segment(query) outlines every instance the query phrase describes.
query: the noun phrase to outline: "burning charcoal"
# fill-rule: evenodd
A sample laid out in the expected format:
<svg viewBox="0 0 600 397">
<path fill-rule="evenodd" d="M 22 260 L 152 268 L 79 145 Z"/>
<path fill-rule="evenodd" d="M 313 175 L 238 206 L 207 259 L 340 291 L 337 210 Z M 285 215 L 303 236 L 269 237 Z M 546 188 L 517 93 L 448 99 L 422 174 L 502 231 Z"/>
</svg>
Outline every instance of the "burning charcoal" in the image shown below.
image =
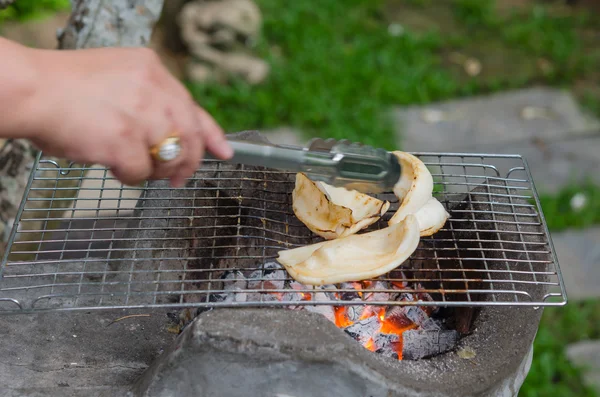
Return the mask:
<svg viewBox="0 0 600 397">
<path fill-rule="evenodd" d="M 417 301 L 424 302 L 432 302 L 434 301 L 430 294 L 426 293 L 417 293 L 415 297 Z M 422 308 L 426 313 L 429 317 L 430 316 L 438 310 L 438 307 L 434 306 L 422 306 Z"/>
<path fill-rule="evenodd" d="M 415 299 L 413 294 L 411 293 L 403 292 L 405 293 L 401 293 L 399 297 L 395 300 L 402 301 L 414 301 Z"/>
<path fill-rule="evenodd" d="M 285 271 L 274 267 L 270 263 L 266 263 L 264 273 L 260 270 L 254 271 L 250 276 L 250 280 L 248 283 L 248 289 L 283 289 L 284 287 L 286 275 L 285 276 Z"/>
<path fill-rule="evenodd" d="M 402 359 L 414 360 L 431 357 L 449 351 L 455 347 L 459 339 L 459 334 L 456 330 L 438 331 L 410 330 L 403 333 L 403 346 Z"/>
<path fill-rule="evenodd" d="M 407 317 L 414 323 L 418 326 L 421 326 L 429 317 L 425 311 L 421 308 L 416 306 L 406 306 L 404 309 L 406 316 Z"/>
<path fill-rule="evenodd" d="M 354 322 L 358 321 L 362 317 L 366 307 L 363 305 L 358 305 L 356 306 L 344 306 L 342 307 L 346 310 L 343 311 L 345 316 L 350 322 Z M 359 302 L 360 302 L 360 299 L 353 299 L 355 300 Z"/>
<path fill-rule="evenodd" d="M 358 283 L 341 283 L 341 289 L 350 290 L 355 290 L 353 291 L 343 291 L 338 293 L 340 300 L 348 301 L 353 300 L 361 300 L 362 292 L 361 293 L 362 286 Z"/>
<path fill-rule="evenodd" d="M 408 285 L 405 273 L 399 270 L 395 270 L 390 273 L 390 279 L 391 279 L 390 283 L 393 289 L 405 289 Z"/>
<path fill-rule="evenodd" d="M 330 300 L 337 300 L 338 296 L 337 289 L 335 285 L 324 285 L 319 287 L 319 289 L 323 290 Z"/>
<path fill-rule="evenodd" d="M 248 293 L 247 296 L 247 301 L 252 302 L 268 302 L 281 301 L 283 297 L 283 293 L 278 292 L 266 293 L 252 292 L 254 293 Z"/>
<path fill-rule="evenodd" d="M 223 289 L 225 292 L 211 296 L 211 297 L 216 296 L 219 301 L 224 302 L 245 302 L 247 298 L 247 295 L 245 291 L 247 282 L 244 276 L 241 272 L 237 271 L 234 272 L 230 271 L 231 272 L 226 272 L 222 278 L 223 280 Z"/>
<path fill-rule="evenodd" d="M 440 321 L 432 318 L 429 318 L 423 322 L 420 326 L 420 329 L 426 331 L 438 331 L 442 330 L 442 326 Z"/>
<path fill-rule="evenodd" d="M 382 356 L 398 360 L 398 353 L 393 349 L 389 347 L 387 347 L 385 348 L 379 349 L 375 351 L 378 354 L 382 355 Z"/>
<path fill-rule="evenodd" d="M 377 332 L 373 337 L 375 349 L 377 351 L 385 349 L 389 349 L 395 351 L 398 343 L 400 340 L 400 336 L 396 334 L 389 334 Z"/>
<path fill-rule="evenodd" d="M 282 301 L 289 302 L 298 302 L 304 299 L 300 292 L 292 291 L 288 291 L 290 292 L 286 292 L 282 293 Z M 289 307 L 291 308 L 295 308 L 295 306 L 293 307 Z"/>
<path fill-rule="evenodd" d="M 295 281 L 291 281 L 289 285 L 290 291 L 283 294 L 282 301 L 293 302 L 297 302 L 307 300 L 313 300 L 312 292 L 304 292 L 313 289 Z M 290 309 L 302 309 L 304 305 L 299 305 L 297 306 L 291 306 Z"/>
<path fill-rule="evenodd" d="M 284 300 L 285 293 L 282 291 L 278 291 L 268 292 L 268 290 L 283 290 L 285 286 L 285 272 L 278 263 L 269 262 L 264 265 L 264 271 L 261 269 L 255 271 L 250 274 L 248 284 L 248 289 L 258 290 L 266 292 L 253 292 L 248 294 L 248 301 L 255 302 L 265 302 L 280 301 Z"/>
<path fill-rule="evenodd" d="M 326 317 L 330 321 L 335 323 L 335 314 L 334 307 L 330 305 L 309 305 L 303 306 L 307 311 L 321 314 Z M 317 292 L 312 295 L 312 300 L 315 301 L 326 302 L 330 300 L 329 296 L 324 292 Z"/>
<path fill-rule="evenodd" d="M 428 302 L 432 302 L 434 301 L 430 294 L 425 292 L 415 294 L 418 301 Z"/>
<path fill-rule="evenodd" d="M 406 316 L 405 307 L 393 307 L 385 313 L 383 328 L 388 329 L 388 328 L 397 332 L 401 332 L 411 327 L 414 327 L 414 322 Z"/>
<path fill-rule="evenodd" d="M 363 345 L 365 345 L 372 337 L 381 328 L 381 324 L 379 320 L 376 316 L 372 316 L 365 319 L 358 321 L 351 325 L 345 328 L 344 331 L 353 338 Z"/>
<path fill-rule="evenodd" d="M 302 291 L 303 294 L 307 294 L 307 298 L 311 296 L 312 291 L 308 292 L 306 291 L 311 290 L 315 289 L 311 286 L 309 287 L 295 281 L 292 281 L 289 285 L 290 288 L 297 291 Z"/>
<path fill-rule="evenodd" d="M 224 299 L 223 302 L 246 302 L 247 300 L 247 295 L 249 295 L 245 292 L 236 292 L 234 293 L 228 293 Z"/>
<path fill-rule="evenodd" d="M 223 289 L 228 290 L 245 289 L 247 284 L 246 278 L 241 272 L 237 271 L 226 271 L 222 278 L 223 280 Z"/>
<path fill-rule="evenodd" d="M 251 279 L 271 278 L 274 276 L 267 277 L 274 272 L 284 272 L 284 269 L 276 262 L 268 262 L 260 269 L 256 270 L 252 272 L 248 278 Z M 282 278 L 281 276 L 276 278 Z"/>
<path fill-rule="evenodd" d="M 365 301 L 385 302 L 390 300 L 390 293 L 386 292 L 368 292 L 365 297 Z M 368 289 L 377 290 L 383 290 L 390 289 L 386 282 L 381 281 L 377 281 L 371 285 Z"/>
<path fill-rule="evenodd" d="M 246 294 L 242 292 L 238 294 L 237 291 L 245 291 L 246 287 L 246 280 L 243 274 L 238 271 L 227 271 L 222 275 L 223 284 L 222 288 L 224 292 L 214 293 L 209 296 L 209 302 L 215 303 L 222 302 L 242 301 L 246 301 Z M 236 295 L 240 295 L 236 300 Z"/>
</svg>

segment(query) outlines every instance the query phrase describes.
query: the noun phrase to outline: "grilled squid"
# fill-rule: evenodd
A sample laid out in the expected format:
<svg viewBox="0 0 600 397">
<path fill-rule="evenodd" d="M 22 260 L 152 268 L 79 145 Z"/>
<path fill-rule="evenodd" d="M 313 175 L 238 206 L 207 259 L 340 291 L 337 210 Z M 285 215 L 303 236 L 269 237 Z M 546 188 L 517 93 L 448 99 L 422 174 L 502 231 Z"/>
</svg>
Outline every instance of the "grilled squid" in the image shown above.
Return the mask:
<svg viewBox="0 0 600 397">
<path fill-rule="evenodd" d="M 321 182 L 313 182 L 304 173 L 297 173 L 295 187 L 292 194 L 293 202 L 293 210 L 297 218 L 314 233 L 328 240 L 349 236 L 369 226 L 382 217 L 389 209 L 390 203 L 356 191 L 331 186 Z"/>
<path fill-rule="evenodd" d="M 322 285 L 371 279 L 387 273 L 401 265 L 410 257 L 416 249 L 420 240 L 420 232 L 417 218 L 413 215 L 409 214 L 402 220 L 386 228 L 362 234 L 356 234 L 289 250 L 280 251 L 277 259 L 286 269 L 292 278 L 301 283 L 309 285 Z"/>
<path fill-rule="evenodd" d="M 449 215 L 441 203 L 432 195 L 433 191 L 433 179 L 431 174 L 423 162 L 416 157 L 408 153 L 399 151 L 395 151 L 394 153 L 399 159 L 402 169 L 402 175 L 398 182 L 394 187 L 393 191 L 400 201 L 400 206 L 388 222 L 388 225 L 393 225 L 399 223 L 410 214 L 414 214 L 418 221 L 421 236 L 430 236 L 434 234 L 442 228 L 449 217 Z"/>
</svg>

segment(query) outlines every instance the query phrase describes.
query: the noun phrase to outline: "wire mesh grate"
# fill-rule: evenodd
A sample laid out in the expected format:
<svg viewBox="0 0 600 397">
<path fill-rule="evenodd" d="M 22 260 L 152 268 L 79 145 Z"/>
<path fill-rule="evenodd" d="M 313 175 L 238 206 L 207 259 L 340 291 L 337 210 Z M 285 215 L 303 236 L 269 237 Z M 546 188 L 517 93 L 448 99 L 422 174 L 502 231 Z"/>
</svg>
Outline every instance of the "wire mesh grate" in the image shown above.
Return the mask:
<svg viewBox="0 0 600 397">
<path fill-rule="evenodd" d="M 171 189 L 166 181 L 153 181 L 138 187 L 122 186 L 104 169 L 71 164 L 63 165 L 42 157 L 38 158 L 9 241 L 2 265 L 0 284 L 0 312 L 115 308 L 255 306 L 384 305 L 484 306 L 488 305 L 539 306 L 566 304 L 566 295 L 558 264 L 527 165 L 519 155 L 414 153 L 428 166 L 435 180 L 434 194 L 452 215 L 444 228 L 431 237 L 423 238 L 418 248 L 403 266 L 375 280 L 318 287 L 305 286 L 294 281 L 276 262 L 277 251 L 322 241 L 293 216 L 291 194 L 294 184 L 294 174 L 207 160 L 182 189 Z M 394 195 L 380 195 L 392 203 L 387 215 L 367 230 L 384 227 L 399 205 Z M 399 289 L 405 298 L 397 299 Z"/>
</svg>

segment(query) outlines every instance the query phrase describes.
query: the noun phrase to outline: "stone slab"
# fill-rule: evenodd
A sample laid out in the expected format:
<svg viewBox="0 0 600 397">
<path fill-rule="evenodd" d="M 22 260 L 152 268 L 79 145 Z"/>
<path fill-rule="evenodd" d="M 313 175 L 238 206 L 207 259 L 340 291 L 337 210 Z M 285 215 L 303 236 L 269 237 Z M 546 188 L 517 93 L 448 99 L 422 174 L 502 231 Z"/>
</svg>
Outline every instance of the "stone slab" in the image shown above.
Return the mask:
<svg viewBox="0 0 600 397">
<path fill-rule="evenodd" d="M 569 300 L 578 300 L 590 298 L 600 298 L 600 246 L 598 243 L 600 240 L 600 226 L 583 230 L 571 230 L 552 234 L 552 238 L 557 254 L 565 285 L 566 290 Z"/>
<path fill-rule="evenodd" d="M 77 198 L 73 205 L 75 218 L 86 218 L 102 216 L 114 216 L 118 209 L 120 215 L 127 216 L 132 214 L 143 189 L 134 187 L 124 186 L 109 172 L 105 171 L 101 165 L 93 165 L 91 170 L 86 173 L 86 178 L 82 181 Z"/>
<path fill-rule="evenodd" d="M 14 315 L 0 316 L 0 358 L 0 382 L 3 396 L 65 396 L 87 396 L 94 397 L 123 395 L 128 387 L 177 336 L 167 332 L 168 319 L 165 311 L 158 310 L 134 311 L 112 311 L 70 312 L 46 313 L 34 315 Z M 129 314 L 148 314 L 152 316 L 130 318 L 111 324 L 114 320 Z"/>
<path fill-rule="evenodd" d="M 589 386 L 594 388 L 600 393 L 600 340 L 589 340 L 587 341 L 583 341 L 570 345 L 566 349 L 566 354 L 569 360 L 576 366 L 582 367 L 584 374 L 584 382 Z"/>
<path fill-rule="evenodd" d="M 238 397 L 245 396 L 282 396 L 404 397 L 497 396 L 516 397 L 525 375 L 529 371 L 532 357 L 531 343 L 541 314 L 530 308 L 512 308 L 508 310 L 492 307 L 481 312 L 474 334 L 466 336 L 462 343 L 478 352 L 472 360 L 461 359 L 454 351 L 426 360 L 392 360 L 369 352 L 320 314 L 303 311 L 268 309 L 222 309 L 204 312 L 189 325 L 180 336 L 143 375 L 133 387 L 131 397 L 206 396 Z"/>
<path fill-rule="evenodd" d="M 572 95 L 566 91 L 548 88 L 534 88 L 491 95 L 451 101 L 418 107 L 397 108 L 393 110 L 398 140 L 404 150 L 417 151 L 517 154 L 523 155 L 530 167 L 536 187 L 543 192 L 554 192 L 566 185 L 579 182 L 588 177 L 600 182 L 600 174 L 595 171 L 600 164 L 600 122 L 580 109 Z M 530 117 L 523 117 L 523 113 L 529 113 Z"/>
</svg>

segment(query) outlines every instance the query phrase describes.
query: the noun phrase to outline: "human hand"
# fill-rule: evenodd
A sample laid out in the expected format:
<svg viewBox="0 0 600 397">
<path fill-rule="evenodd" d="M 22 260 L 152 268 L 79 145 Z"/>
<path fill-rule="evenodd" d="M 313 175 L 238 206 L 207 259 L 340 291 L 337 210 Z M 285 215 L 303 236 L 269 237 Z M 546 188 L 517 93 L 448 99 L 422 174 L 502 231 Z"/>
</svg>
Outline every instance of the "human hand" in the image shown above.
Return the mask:
<svg viewBox="0 0 600 397">
<path fill-rule="evenodd" d="M 29 139 L 47 154 L 82 163 L 105 165 L 123 184 L 134 185 L 148 179 L 169 178 L 173 186 L 180 186 L 199 168 L 206 149 L 222 160 L 229 159 L 233 154 L 221 129 L 210 115 L 195 103 L 183 85 L 172 77 L 152 50 L 144 48 L 105 48 L 71 51 L 32 50 L 35 64 L 40 66 L 40 80 L 27 109 L 31 123 Z M 160 143 L 174 132 L 180 137 L 181 153 L 176 159 L 166 162 L 156 162 L 150 154 L 150 148 Z"/>
</svg>

